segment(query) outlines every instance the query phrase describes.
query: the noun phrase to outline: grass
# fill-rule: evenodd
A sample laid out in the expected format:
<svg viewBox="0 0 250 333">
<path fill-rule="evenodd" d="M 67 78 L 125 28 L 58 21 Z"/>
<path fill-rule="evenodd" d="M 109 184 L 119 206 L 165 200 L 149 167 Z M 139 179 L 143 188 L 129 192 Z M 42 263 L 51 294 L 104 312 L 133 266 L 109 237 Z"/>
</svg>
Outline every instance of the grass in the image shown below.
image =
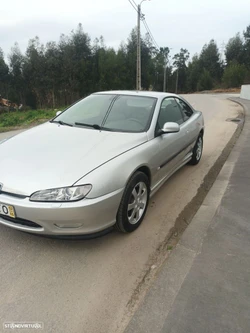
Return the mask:
<svg viewBox="0 0 250 333">
<path fill-rule="evenodd" d="M 28 111 L 17 111 L 5 112 L 0 114 L 0 132 L 5 132 L 10 130 L 29 127 L 37 125 L 46 121 L 52 118 L 56 115 L 56 111 L 52 110 L 32 110 Z"/>
</svg>

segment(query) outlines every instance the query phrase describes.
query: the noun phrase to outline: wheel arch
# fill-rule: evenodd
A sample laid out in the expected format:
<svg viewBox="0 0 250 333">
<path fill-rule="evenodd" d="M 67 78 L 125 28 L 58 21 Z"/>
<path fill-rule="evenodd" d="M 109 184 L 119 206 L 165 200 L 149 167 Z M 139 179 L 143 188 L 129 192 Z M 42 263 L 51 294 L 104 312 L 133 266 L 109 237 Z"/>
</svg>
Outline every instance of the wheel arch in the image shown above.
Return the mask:
<svg viewBox="0 0 250 333">
<path fill-rule="evenodd" d="M 136 172 L 140 172 L 144 173 L 147 177 L 149 181 L 149 187 L 151 191 L 151 179 L 152 177 L 151 172 L 149 167 L 145 165 L 142 165 L 138 167 L 133 170 L 130 175 L 127 179 L 124 189 L 124 191 L 131 178 Z"/>
<path fill-rule="evenodd" d="M 147 177 L 149 181 L 149 185 L 151 185 L 151 172 L 148 166 L 145 165 L 138 168 L 138 169 L 134 171 L 134 173 L 138 171 L 143 172 Z"/>
</svg>

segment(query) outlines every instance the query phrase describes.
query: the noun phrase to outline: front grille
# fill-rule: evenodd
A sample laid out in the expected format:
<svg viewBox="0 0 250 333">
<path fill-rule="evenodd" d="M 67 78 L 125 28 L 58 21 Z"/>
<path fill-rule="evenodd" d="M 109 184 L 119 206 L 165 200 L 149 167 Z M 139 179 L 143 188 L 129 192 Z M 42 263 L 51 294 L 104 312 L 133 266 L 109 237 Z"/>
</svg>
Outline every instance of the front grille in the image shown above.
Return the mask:
<svg viewBox="0 0 250 333">
<path fill-rule="evenodd" d="M 0 217 L 5 220 L 9 221 L 13 223 L 26 226 L 36 228 L 43 228 L 40 225 L 34 222 L 27 220 L 19 218 L 13 218 L 3 215 L 0 214 Z"/>
</svg>

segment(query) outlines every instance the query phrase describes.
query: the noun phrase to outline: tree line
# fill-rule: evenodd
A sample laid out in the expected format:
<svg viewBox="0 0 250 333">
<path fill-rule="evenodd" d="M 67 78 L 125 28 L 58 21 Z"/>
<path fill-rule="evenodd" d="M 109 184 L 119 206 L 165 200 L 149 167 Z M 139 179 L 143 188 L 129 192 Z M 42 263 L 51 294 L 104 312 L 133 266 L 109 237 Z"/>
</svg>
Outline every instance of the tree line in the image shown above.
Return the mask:
<svg viewBox="0 0 250 333">
<path fill-rule="evenodd" d="M 53 108 L 68 105 L 81 98 L 95 91 L 123 89 L 134 90 L 136 85 L 136 50 L 137 42 L 136 29 L 133 29 L 126 42 L 121 43 L 117 50 L 106 46 L 103 36 L 92 41 L 88 34 L 84 32 L 81 24 L 68 35 L 61 35 L 58 42 L 49 42 L 44 46 L 37 37 L 30 40 L 25 53 L 21 52 L 17 43 L 10 50 L 7 63 L 0 47 L 0 95 L 14 102 L 34 109 Z M 225 48 L 225 58 L 221 56 L 216 42 L 212 40 L 204 46 L 199 54 L 195 54 L 191 59 L 187 49 L 181 48 L 179 53 L 171 56 L 169 47 L 165 46 L 158 49 L 153 46 L 149 35 L 145 35 L 142 39 L 141 45 L 142 89 L 149 90 L 163 91 L 164 69 L 166 76 L 166 91 L 182 93 L 208 90 L 221 87 L 237 87 L 246 82 L 250 83 L 250 24 L 242 34 L 238 34 L 230 39 Z"/>
</svg>

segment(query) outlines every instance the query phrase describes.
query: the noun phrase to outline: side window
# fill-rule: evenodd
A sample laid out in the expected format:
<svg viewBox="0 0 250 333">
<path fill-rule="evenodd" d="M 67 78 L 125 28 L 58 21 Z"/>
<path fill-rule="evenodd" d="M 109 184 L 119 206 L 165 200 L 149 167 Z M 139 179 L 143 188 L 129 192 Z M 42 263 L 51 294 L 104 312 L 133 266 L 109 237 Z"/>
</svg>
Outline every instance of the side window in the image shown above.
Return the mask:
<svg viewBox="0 0 250 333">
<path fill-rule="evenodd" d="M 167 98 L 163 100 L 159 114 L 157 126 L 159 129 L 163 128 L 164 124 L 167 122 L 175 122 L 179 124 L 179 125 L 183 123 L 183 117 L 179 107 L 178 106 L 174 98 Z"/>
<path fill-rule="evenodd" d="M 177 99 L 176 100 L 182 111 L 184 116 L 184 121 L 188 120 L 193 114 L 193 111 L 183 100 Z"/>
</svg>

